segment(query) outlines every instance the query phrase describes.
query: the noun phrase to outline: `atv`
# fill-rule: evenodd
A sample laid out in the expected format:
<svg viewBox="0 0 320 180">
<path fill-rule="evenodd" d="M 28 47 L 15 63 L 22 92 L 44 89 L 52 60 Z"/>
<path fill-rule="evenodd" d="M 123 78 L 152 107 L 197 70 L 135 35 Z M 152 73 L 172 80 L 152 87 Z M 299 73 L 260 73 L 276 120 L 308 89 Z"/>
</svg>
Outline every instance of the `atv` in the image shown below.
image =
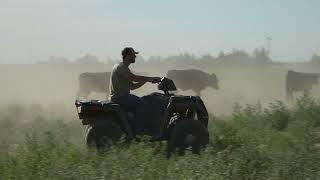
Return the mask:
<svg viewBox="0 0 320 180">
<path fill-rule="evenodd" d="M 207 129 L 208 125 L 208 113 L 204 104 L 199 96 L 186 96 L 173 94 L 172 91 L 176 91 L 176 87 L 173 81 L 167 78 L 163 77 L 158 85 L 158 90 L 164 91 L 161 93 L 155 92 L 145 96 L 141 97 L 147 104 L 148 112 L 145 116 L 144 123 L 144 130 L 143 135 L 149 135 L 153 141 L 167 141 L 167 158 L 169 158 L 171 153 L 178 149 L 179 154 L 183 155 L 186 148 L 190 147 L 193 153 L 199 154 L 201 149 L 207 145 L 209 140 L 209 134 Z M 129 112 L 125 112 L 119 104 L 109 101 L 104 101 L 94 100 L 84 101 L 76 100 L 75 104 L 80 120 L 82 120 L 82 124 L 87 126 L 86 135 L 86 142 L 88 147 L 93 147 L 99 152 L 104 151 L 112 146 L 116 142 L 120 140 L 124 135 L 129 139 L 134 139 L 138 134 L 133 133 L 133 127 L 128 119 L 135 115 Z"/>
</svg>

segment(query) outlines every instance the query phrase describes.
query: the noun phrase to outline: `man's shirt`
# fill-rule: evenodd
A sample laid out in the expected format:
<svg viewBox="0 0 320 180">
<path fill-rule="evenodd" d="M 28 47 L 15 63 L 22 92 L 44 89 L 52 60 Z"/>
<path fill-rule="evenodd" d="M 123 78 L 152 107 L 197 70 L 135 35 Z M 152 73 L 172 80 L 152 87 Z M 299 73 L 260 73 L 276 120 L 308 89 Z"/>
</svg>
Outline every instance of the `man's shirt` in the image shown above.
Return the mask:
<svg viewBox="0 0 320 180">
<path fill-rule="evenodd" d="M 121 63 L 115 65 L 112 70 L 110 78 L 110 82 L 109 89 L 110 93 L 109 98 L 110 99 L 122 96 L 130 93 L 130 86 L 131 86 L 133 82 L 131 80 L 124 78 L 123 74 L 124 75 L 126 75 L 130 73 L 130 69 L 129 69 L 127 64 L 126 66 L 123 62 L 119 62 Z"/>
</svg>

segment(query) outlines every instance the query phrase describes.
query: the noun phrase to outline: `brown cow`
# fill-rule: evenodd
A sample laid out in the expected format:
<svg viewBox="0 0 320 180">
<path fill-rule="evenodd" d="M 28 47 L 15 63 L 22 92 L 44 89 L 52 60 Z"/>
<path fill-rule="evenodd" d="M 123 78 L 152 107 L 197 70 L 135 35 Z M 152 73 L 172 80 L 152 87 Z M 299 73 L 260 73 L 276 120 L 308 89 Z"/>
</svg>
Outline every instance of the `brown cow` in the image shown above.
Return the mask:
<svg viewBox="0 0 320 180">
<path fill-rule="evenodd" d="M 219 89 L 218 84 L 218 80 L 215 74 L 214 73 L 210 74 L 207 73 L 200 70 L 194 69 L 189 69 L 185 70 L 170 70 L 166 73 L 168 78 L 173 80 L 177 88 L 183 90 L 193 90 L 196 94 L 196 95 L 200 96 L 202 90 L 203 90 L 207 87 L 211 87 L 215 89 Z"/>
</svg>

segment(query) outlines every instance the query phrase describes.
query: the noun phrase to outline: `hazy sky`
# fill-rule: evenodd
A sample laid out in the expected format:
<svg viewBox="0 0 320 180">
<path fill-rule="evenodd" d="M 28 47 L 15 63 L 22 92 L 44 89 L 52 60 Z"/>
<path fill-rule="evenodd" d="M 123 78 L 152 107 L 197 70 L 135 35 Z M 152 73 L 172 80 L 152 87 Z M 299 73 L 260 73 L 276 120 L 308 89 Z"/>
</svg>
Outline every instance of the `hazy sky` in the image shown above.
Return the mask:
<svg viewBox="0 0 320 180">
<path fill-rule="evenodd" d="M 132 46 L 146 58 L 153 55 L 165 56 L 188 52 L 198 55 L 209 53 L 216 56 L 220 50 L 229 52 L 233 49 L 242 49 L 251 53 L 253 49 L 267 46 L 266 36 L 271 37 L 271 56 L 278 61 L 304 61 L 309 59 L 312 54 L 316 53 L 320 54 L 320 0 L 197 0 L 125 0 L 0 0 L 0 63 L 28 63 L 36 61 L 47 60 L 49 56 L 63 56 L 72 60 L 88 53 L 97 55 L 102 61 L 108 57 L 119 58 L 121 49 L 126 46 Z"/>
</svg>

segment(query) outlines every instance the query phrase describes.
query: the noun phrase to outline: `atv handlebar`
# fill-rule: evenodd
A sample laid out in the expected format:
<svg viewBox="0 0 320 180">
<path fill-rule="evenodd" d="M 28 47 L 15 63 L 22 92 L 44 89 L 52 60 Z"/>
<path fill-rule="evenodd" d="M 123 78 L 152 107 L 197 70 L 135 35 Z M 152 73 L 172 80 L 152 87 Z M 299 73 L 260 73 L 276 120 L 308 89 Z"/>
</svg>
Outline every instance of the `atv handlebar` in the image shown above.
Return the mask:
<svg viewBox="0 0 320 180">
<path fill-rule="evenodd" d="M 165 78 L 163 77 L 153 77 L 153 80 L 151 81 L 153 84 L 157 83 L 157 84 L 161 83 L 161 81 Z"/>
</svg>

